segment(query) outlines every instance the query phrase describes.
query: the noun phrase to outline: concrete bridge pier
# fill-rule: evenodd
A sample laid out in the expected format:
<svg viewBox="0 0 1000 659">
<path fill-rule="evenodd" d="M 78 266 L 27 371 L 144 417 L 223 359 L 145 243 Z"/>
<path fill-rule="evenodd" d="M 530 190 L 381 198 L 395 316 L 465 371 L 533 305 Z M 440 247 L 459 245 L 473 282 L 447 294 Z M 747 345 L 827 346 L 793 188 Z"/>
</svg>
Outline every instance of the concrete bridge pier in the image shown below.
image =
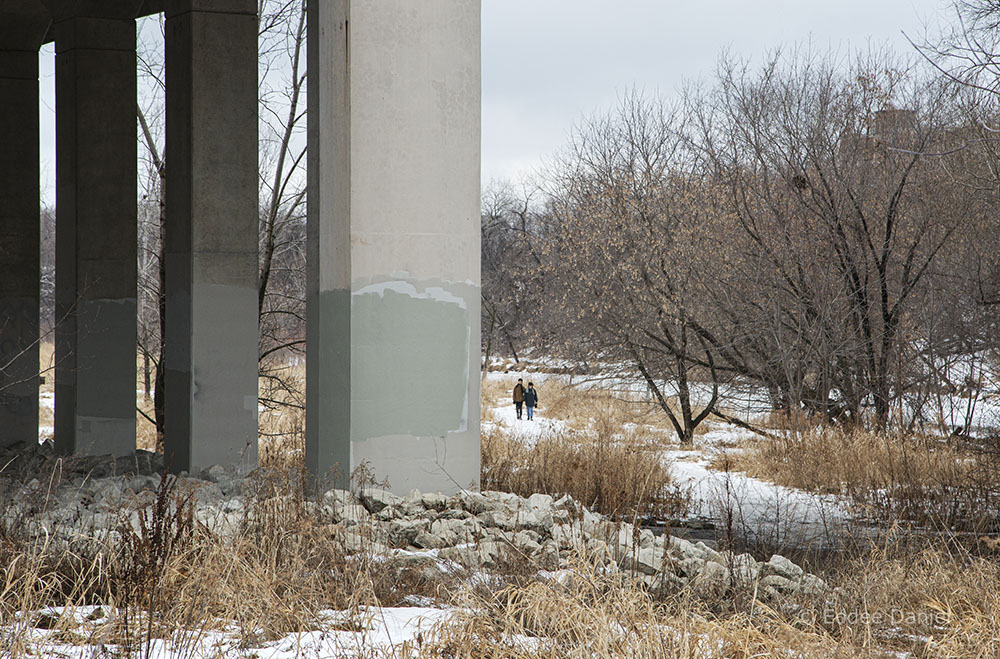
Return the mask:
<svg viewBox="0 0 1000 659">
<path fill-rule="evenodd" d="M 102 2 L 78 0 L 46 0 L 54 24 L 56 47 L 56 207 L 56 379 L 55 440 L 57 449 L 63 453 L 123 455 L 135 451 L 137 246 L 136 163 L 136 0 L 109 0 Z"/>
<path fill-rule="evenodd" d="M 39 86 L 38 51 L 51 20 L 43 7 L 35 0 L 20 0 L 0 6 L 0 353 L 0 445 L 36 442 L 38 437 L 39 298 L 40 263 L 39 258 Z"/>
<path fill-rule="evenodd" d="M 339 476 L 340 482 L 363 463 L 377 480 L 387 479 L 393 490 L 453 491 L 479 483 L 479 333 L 480 45 L 480 3 L 476 0 L 334 0 L 310 3 L 308 20 L 309 74 L 309 152 L 307 374 L 307 466 L 319 476 Z"/>
<path fill-rule="evenodd" d="M 175 471 L 203 468 L 213 464 L 235 464 L 252 469 L 257 463 L 257 333 L 258 221 L 257 189 L 258 137 L 257 112 L 257 3 L 253 0 L 169 0 L 166 7 L 166 140 L 167 183 L 165 437 L 167 462 Z"/>
</svg>

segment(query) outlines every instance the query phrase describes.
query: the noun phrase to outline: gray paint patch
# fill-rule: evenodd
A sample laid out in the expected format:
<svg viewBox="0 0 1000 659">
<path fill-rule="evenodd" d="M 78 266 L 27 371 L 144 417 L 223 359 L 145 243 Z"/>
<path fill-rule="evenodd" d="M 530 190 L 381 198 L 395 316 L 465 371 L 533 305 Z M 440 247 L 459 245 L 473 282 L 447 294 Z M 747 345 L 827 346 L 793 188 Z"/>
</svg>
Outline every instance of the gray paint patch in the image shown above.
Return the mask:
<svg viewBox="0 0 1000 659">
<path fill-rule="evenodd" d="M 317 301 L 310 303 L 307 351 L 307 411 L 306 466 L 311 472 L 327 482 L 345 487 L 352 467 L 350 436 L 351 415 L 350 411 L 351 389 L 351 338 L 350 293 L 347 289 L 321 292 Z"/>
<path fill-rule="evenodd" d="M 469 372 L 469 310 L 462 297 L 450 293 L 442 287 L 429 287 L 419 291 L 408 282 L 389 282 L 363 288 L 353 294 L 351 302 L 353 349 L 351 360 L 352 417 L 351 438 L 354 442 L 387 435 L 445 436 L 450 432 L 463 431 L 467 425 L 466 409 Z"/>
</svg>

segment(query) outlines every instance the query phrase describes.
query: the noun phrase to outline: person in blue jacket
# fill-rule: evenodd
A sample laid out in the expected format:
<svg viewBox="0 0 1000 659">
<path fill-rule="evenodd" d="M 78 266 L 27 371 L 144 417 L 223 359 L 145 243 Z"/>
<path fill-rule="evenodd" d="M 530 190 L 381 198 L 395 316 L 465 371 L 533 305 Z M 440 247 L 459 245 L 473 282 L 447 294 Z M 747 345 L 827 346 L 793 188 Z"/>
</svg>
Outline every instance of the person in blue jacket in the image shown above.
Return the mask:
<svg viewBox="0 0 1000 659">
<path fill-rule="evenodd" d="M 526 408 L 528 421 L 533 419 L 533 411 L 538 402 L 538 394 L 531 381 L 529 382 L 524 393 L 524 403 Z"/>
</svg>

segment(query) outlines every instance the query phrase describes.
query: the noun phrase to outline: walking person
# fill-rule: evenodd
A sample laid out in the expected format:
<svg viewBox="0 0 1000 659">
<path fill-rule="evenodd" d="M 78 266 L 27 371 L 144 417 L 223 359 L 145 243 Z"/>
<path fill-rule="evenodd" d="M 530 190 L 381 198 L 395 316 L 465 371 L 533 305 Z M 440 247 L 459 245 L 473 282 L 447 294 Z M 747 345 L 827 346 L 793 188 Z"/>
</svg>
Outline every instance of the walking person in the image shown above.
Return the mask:
<svg viewBox="0 0 1000 659">
<path fill-rule="evenodd" d="M 525 390 L 523 384 L 523 380 L 519 378 L 513 390 L 513 401 L 515 406 L 517 419 L 522 419 L 522 407 L 524 402 Z"/>
<path fill-rule="evenodd" d="M 524 401 L 527 411 L 527 420 L 533 420 L 533 411 L 538 402 L 538 394 L 534 387 L 532 382 L 528 382 L 527 389 L 524 393 Z"/>
</svg>

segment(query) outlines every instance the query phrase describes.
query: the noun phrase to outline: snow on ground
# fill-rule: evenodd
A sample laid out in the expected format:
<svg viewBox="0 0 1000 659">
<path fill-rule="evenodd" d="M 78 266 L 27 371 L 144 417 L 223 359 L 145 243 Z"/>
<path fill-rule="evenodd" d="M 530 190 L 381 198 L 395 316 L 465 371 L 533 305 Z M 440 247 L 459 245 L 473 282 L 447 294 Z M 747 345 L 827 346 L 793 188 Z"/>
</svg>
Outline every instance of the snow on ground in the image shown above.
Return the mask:
<svg viewBox="0 0 1000 659">
<path fill-rule="evenodd" d="M 544 400 L 540 400 L 542 408 L 536 411 L 533 420 L 526 419 L 526 409 L 524 410 L 522 419 L 516 419 L 516 410 L 512 401 L 504 399 L 503 401 L 495 401 L 495 406 L 492 410 L 493 416 L 493 421 L 483 421 L 481 426 L 484 433 L 496 427 L 502 428 L 515 438 L 534 445 L 542 436 L 549 436 L 570 431 L 569 427 L 565 420 L 548 418 L 545 414 Z"/>
<path fill-rule="evenodd" d="M 664 452 L 664 458 L 669 460 L 677 485 L 691 495 L 690 516 L 712 519 L 721 533 L 732 532 L 766 543 L 825 544 L 850 517 L 845 503 L 834 497 L 816 495 L 753 478 L 741 472 L 723 472 L 709 468 L 709 456 L 724 447 L 730 450 L 742 442 L 753 440 L 756 436 L 747 431 L 726 423 L 706 422 L 711 430 L 698 436 L 695 450 L 669 450 Z M 573 432 L 563 420 L 547 418 L 544 414 L 544 386 L 539 386 L 539 393 L 543 408 L 533 421 L 517 420 L 514 406 L 507 395 L 490 402 L 493 421 L 483 421 L 484 433 L 495 427 L 501 427 L 515 439 L 533 444 L 548 436 L 563 432 Z M 517 377 L 541 383 L 555 379 L 566 381 L 571 377 L 563 374 L 489 373 L 488 379 L 512 386 Z M 757 404 L 753 396 L 747 396 L 749 406 Z"/>
<path fill-rule="evenodd" d="M 670 450 L 663 456 L 672 461 L 672 472 L 678 485 L 691 494 L 691 515 L 714 519 L 718 531 L 724 534 L 729 530 L 757 541 L 772 544 L 821 545 L 836 534 L 836 530 L 848 521 L 848 511 L 844 503 L 833 497 L 816 495 L 753 478 L 741 472 L 725 472 L 708 469 L 708 458 L 699 451 Z"/>
<path fill-rule="evenodd" d="M 362 609 L 358 611 L 328 611 L 321 614 L 327 629 L 290 634 L 278 640 L 247 648 L 234 630 L 206 630 L 186 632 L 171 640 L 153 639 L 148 656 L 154 659 L 194 659 L 224 657 L 241 657 L 261 659 L 298 659 L 304 657 L 319 659 L 348 657 L 395 656 L 394 651 L 405 644 L 414 647 L 427 636 L 432 627 L 452 615 L 454 610 L 422 607 L 384 607 Z M 45 656 L 69 659 L 89 659 L 115 649 L 101 644 L 99 635 L 93 636 L 89 645 L 73 645 L 65 643 L 66 632 L 31 628 L 22 641 L 43 651 Z M 67 612 L 60 608 L 50 608 L 35 615 L 56 619 L 65 614 L 71 621 L 76 633 L 94 631 L 99 634 L 101 627 L 107 623 L 106 610 L 99 607 L 80 607 Z"/>
</svg>

